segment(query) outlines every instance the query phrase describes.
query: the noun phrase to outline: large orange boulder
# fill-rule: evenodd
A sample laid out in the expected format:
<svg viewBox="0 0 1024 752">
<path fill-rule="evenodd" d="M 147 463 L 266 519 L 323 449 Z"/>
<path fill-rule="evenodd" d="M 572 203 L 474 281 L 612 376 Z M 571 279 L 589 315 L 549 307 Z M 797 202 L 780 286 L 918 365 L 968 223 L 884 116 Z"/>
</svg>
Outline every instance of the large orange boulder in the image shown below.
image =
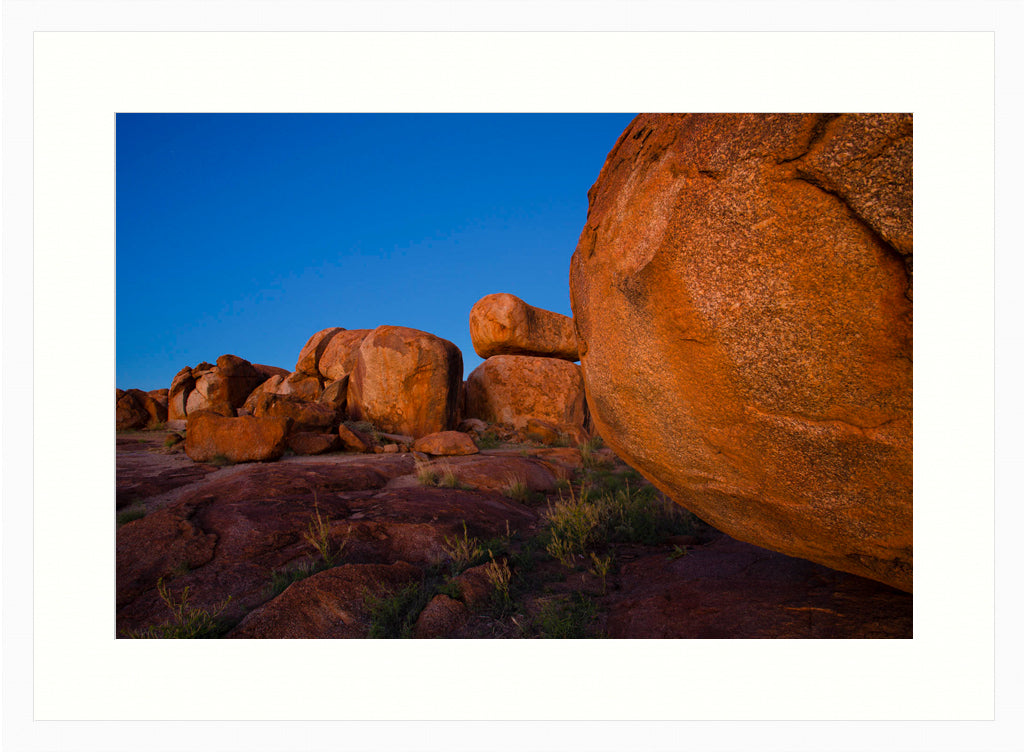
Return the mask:
<svg viewBox="0 0 1024 752">
<path fill-rule="evenodd" d="M 318 372 L 327 382 L 338 381 L 350 375 L 357 361 L 361 344 L 371 330 L 365 329 L 341 330 L 329 339 L 318 362 Z"/>
<path fill-rule="evenodd" d="M 339 327 L 333 327 L 316 332 L 310 337 L 300 352 L 294 372 L 318 377 L 318 366 L 320 358 L 333 337 L 339 333 L 346 330 Z"/>
<path fill-rule="evenodd" d="M 614 450 L 670 496 L 718 528 L 739 539 L 909 590 L 912 585 L 912 119 L 910 115 L 760 115 L 643 115 L 635 119 L 616 144 L 591 191 L 588 217 L 571 264 L 571 295 L 589 406 L 598 432 Z"/>
<path fill-rule="evenodd" d="M 190 367 L 184 367 L 176 374 L 172 381 L 168 396 L 168 420 L 182 420 L 186 418 L 187 410 L 187 400 L 195 386 L 195 378 Z"/>
<path fill-rule="evenodd" d="M 398 326 L 380 326 L 373 330 L 361 343 L 355 367 L 350 376 L 347 407 L 351 419 L 369 421 L 384 431 L 417 437 L 454 428 L 458 421 L 458 404 L 463 365 L 461 352 L 453 343 L 422 331 Z"/>
<path fill-rule="evenodd" d="M 332 431 L 339 418 L 337 410 L 329 405 L 313 402 L 308 402 L 290 395 L 264 394 L 254 402 L 253 415 L 257 417 L 270 417 L 287 418 L 291 420 L 296 431 L 310 431 L 317 432 Z"/>
<path fill-rule="evenodd" d="M 505 354 L 531 355 L 561 358 L 571 361 L 579 360 L 576 338 L 572 319 L 564 315 L 531 306 L 516 296 L 506 293 L 498 293 L 485 296 L 472 307 L 469 319 L 471 340 L 476 353 L 483 358 Z"/>
<path fill-rule="evenodd" d="M 234 416 L 238 408 L 243 406 L 247 398 L 266 378 L 248 360 L 230 354 L 219 356 L 215 367 L 204 363 L 186 373 L 184 369 L 176 375 L 169 393 L 169 418 L 180 419 L 179 410 L 183 401 L 185 415 L 201 410 L 211 410 L 227 417 Z M 191 380 L 192 389 L 187 388 Z"/>
<path fill-rule="evenodd" d="M 233 418 L 206 411 L 189 414 L 185 445 L 186 454 L 194 461 L 207 462 L 220 454 L 233 462 L 262 461 L 279 459 L 286 449 L 286 437 L 289 431 L 291 422 L 288 418 L 246 416 Z"/>
<path fill-rule="evenodd" d="M 490 423 L 502 423 L 522 430 L 532 418 L 552 424 L 560 430 L 582 429 L 585 419 L 584 386 L 580 366 L 561 359 L 516 355 L 498 355 L 487 359 L 470 374 L 466 382 L 466 417 L 476 418 Z"/>
</svg>

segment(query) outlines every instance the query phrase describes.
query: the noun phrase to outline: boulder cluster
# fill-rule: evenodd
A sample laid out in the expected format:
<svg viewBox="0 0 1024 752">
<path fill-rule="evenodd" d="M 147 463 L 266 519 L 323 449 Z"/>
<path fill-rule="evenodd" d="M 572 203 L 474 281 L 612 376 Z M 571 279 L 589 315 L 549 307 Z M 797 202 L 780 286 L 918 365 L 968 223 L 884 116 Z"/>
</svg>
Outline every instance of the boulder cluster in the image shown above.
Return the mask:
<svg viewBox="0 0 1024 752">
<path fill-rule="evenodd" d="M 165 423 L 170 430 L 186 430 L 184 450 L 196 462 L 223 460 L 233 462 L 275 460 L 287 451 L 308 456 L 333 451 L 377 452 L 418 452 L 442 457 L 477 453 L 474 437 L 490 429 L 504 438 L 531 439 L 545 444 L 587 439 L 585 401 L 580 368 L 569 360 L 576 357 L 574 328 L 569 317 L 532 307 L 510 294 L 488 295 L 474 306 L 470 318 L 473 343 L 478 352 L 495 353 L 463 383 L 463 354 L 453 343 L 431 334 L 407 327 L 384 325 L 371 330 L 334 327 L 315 332 L 300 350 L 294 371 L 253 363 L 232 354 L 221 355 L 215 365 L 205 362 L 179 370 L 169 388 L 148 393 L 138 390 L 118 391 L 117 429 L 147 428 Z"/>
</svg>

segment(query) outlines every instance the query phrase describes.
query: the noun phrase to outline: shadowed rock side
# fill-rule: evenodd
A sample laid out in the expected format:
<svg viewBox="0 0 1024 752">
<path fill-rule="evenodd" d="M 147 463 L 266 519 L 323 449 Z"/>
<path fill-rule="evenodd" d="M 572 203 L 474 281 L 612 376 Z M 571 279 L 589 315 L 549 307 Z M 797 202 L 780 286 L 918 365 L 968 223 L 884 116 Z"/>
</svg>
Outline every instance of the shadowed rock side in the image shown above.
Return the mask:
<svg viewBox="0 0 1024 752">
<path fill-rule="evenodd" d="M 909 590 L 912 584 L 912 120 L 910 115 L 641 115 L 618 140 L 590 194 L 588 218 L 571 263 L 571 296 L 588 402 L 596 428 L 614 450 L 679 503 L 736 538 Z"/>
</svg>

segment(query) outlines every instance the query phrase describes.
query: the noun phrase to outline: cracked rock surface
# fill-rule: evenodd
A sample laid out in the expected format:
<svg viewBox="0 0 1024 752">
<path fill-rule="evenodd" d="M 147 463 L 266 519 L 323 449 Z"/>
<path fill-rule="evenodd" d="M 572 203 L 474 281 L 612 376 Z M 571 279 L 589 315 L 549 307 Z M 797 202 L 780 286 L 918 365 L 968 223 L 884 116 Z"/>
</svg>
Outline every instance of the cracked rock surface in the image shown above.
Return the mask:
<svg viewBox="0 0 1024 752">
<path fill-rule="evenodd" d="M 588 403 L 598 432 L 617 453 L 679 503 L 737 539 L 879 581 L 909 592 L 912 588 L 912 116 L 897 114 L 875 115 L 668 115 L 640 115 L 619 138 L 590 193 L 589 215 L 571 263 L 571 297 Z"/>
</svg>

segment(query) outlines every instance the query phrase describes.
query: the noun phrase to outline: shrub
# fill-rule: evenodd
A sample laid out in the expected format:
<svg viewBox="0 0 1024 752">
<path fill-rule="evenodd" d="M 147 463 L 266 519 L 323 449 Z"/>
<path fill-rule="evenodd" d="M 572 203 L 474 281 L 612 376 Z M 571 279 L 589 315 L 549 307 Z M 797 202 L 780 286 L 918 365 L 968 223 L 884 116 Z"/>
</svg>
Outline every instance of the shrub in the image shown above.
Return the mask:
<svg viewBox="0 0 1024 752">
<path fill-rule="evenodd" d="M 439 476 L 437 470 L 425 463 L 418 463 L 416 471 L 417 479 L 421 486 L 430 487 L 438 486 Z"/>
<path fill-rule="evenodd" d="M 492 429 L 488 429 L 474 439 L 478 449 L 493 449 L 501 446 L 502 442 L 497 433 Z"/>
<path fill-rule="evenodd" d="M 461 537 L 457 536 L 453 538 L 445 537 L 442 547 L 450 560 L 454 569 L 460 572 L 479 562 L 484 556 L 484 551 L 478 539 L 469 537 L 466 523 L 463 521 L 463 533 Z"/>
<path fill-rule="evenodd" d="M 333 566 L 335 561 L 340 557 L 348 541 L 348 533 L 338 546 L 333 546 L 330 537 L 330 517 L 321 515 L 314 490 L 314 512 L 308 523 L 307 529 L 302 536 L 304 541 L 311 545 L 319 554 L 326 568 Z"/>
<path fill-rule="evenodd" d="M 141 518 L 146 515 L 146 509 L 141 506 L 134 506 L 123 510 L 117 514 L 117 527 L 119 528 L 127 523 Z"/>
<path fill-rule="evenodd" d="M 369 638 L 383 638 L 388 639 L 412 637 L 414 627 L 417 619 L 434 594 L 434 589 L 425 583 L 413 583 L 395 592 L 378 596 L 370 595 L 366 597 L 365 604 L 369 612 L 371 624 L 369 634 Z"/>
<path fill-rule="evenodd" d="M 511 475 L 506 478 L 505 484 L 501 490 L 505 496 L 511 499 L 522 502 L 528 501 L 532 498 L 532 494 L 525 480 L 516 475 Z"/>
<path fill-rule="evenodd" d="M 532 622 L 540 638 L 575 639 L 587 637 L 588 626 L 596 614 L 596 606 L 586 595 L 576 592 L 570 600 L 558 600 L 547 603 Z"/>
<path fill-rule="evenodd" d="M 161 599 L 172 613 L 173 621 L 159 625 L 151 626 L 141 631 L 130 630 L 124 633 L 129 638 L 166 638 L 189 639 L 218 638 L 226 632 L 226 625 L 218 618 L 231 600 L 230 596 L 212 611 L 193 607 L 189 603 L 189 588 L 185 587 L 177 601 L 161 578 L 157 583 L 157 590 Z"/>
</svg>

